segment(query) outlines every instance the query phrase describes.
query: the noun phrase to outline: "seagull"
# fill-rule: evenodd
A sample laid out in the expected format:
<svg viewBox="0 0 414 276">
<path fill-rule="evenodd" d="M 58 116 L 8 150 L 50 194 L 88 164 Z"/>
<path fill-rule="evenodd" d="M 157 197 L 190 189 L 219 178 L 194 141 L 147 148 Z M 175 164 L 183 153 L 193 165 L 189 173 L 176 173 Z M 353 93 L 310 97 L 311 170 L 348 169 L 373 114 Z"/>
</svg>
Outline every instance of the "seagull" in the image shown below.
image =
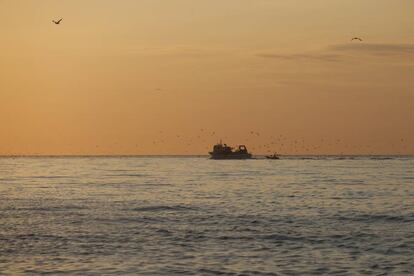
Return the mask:
<svg viewBox="0 0 414 276">
<path fill-rule="evenodd" d="M 60 22 L 64 19 L 62 18 L 57 21 L 53 20 L 51 21 L 57 25 L 61 23 Z"/>
<path fill-rule="evenodd" d="M 362 39 L 358 37 L 355 37 L 350 40 L 352 41 L 356 40 L 363 41 Z"/>
</svg>

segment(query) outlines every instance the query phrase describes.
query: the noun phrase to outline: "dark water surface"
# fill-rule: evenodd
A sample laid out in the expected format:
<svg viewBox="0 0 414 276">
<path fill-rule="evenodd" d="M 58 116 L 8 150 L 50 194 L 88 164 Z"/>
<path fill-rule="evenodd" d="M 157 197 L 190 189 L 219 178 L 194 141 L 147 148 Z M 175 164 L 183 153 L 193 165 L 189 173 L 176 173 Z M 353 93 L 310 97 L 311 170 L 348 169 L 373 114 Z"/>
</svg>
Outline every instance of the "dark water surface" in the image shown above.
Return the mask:
<svg viewBox="0 0 414 276">
<path fill-rule="evenodd" d="M 215 161 L 204 158 L 96 157 L 20 157 L 16 158 L 0 158 L 0 274 L 62 273 L 79 274 L 217 274 L 241 275 L 260 274 L 278 275 L 311 274 L 414 274 L 414 157 L 376 158 L 369 157 L 339 158 L 332 157 L 290 158 L 279 160 Z"/>
</svg>

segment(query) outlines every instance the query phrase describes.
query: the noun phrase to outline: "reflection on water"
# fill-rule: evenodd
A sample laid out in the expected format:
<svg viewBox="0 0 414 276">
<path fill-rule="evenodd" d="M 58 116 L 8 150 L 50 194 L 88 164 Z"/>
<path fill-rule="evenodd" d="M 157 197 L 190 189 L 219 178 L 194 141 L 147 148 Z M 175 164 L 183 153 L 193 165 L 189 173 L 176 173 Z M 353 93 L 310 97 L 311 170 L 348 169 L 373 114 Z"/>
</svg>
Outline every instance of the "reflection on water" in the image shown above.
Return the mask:
<svg viewBox="0 0 414 276">
<path fill-rule="evenodd" d="M 170 158 L 82 157 L 38 158 L 20 157 L 16 158 L 0 158 L 0 273 L 72 273 L 125 274 L 129 273 L 172 274 L 259 274 L 263 273 L 292 274 L 374 273 L 413 274 L 414 236 L 414 157 L 292 157 L 279 160 L 215 161 L 204 158 Z"/>
</svg>

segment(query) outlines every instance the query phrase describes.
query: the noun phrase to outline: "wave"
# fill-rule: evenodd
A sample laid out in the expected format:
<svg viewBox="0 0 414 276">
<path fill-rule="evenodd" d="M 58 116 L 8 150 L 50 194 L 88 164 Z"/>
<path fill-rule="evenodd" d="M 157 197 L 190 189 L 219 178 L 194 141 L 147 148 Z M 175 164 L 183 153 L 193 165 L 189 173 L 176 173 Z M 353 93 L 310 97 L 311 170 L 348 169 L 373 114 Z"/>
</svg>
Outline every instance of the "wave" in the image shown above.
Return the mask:
<svg viewBox="0 0 414 276">
<path fill-rule="evenodd" d="M 153 206 L 148 206 L 140 207 L 129 209 L 127 209 L 131 211 L 144 212 L 153 212 L 172 211 L 192 211 L 196 210 L 195 208 L 186 206 L 178 205 L 173 206 L 165 205 L 157 205 Z"/>
<path fill-rule="evenodd" d="M 104 176 L 113 177 L 144 177 L 148 175 L 142 174 L 108 174 Z"/>
<path fill-rule="evenodd" d="M 0 178 L 0 181 L 9 182 L 16 181 L 19 179 L 13 178 Z"/>
<path fill-rule="evenodd" d="M 29 208 L 24 207 L 18 208 L 9 208 L 6 210 L 15 211 L 34 211 L 47 212 L 60 211 L 79 210 L 87 209 L 86 207 L 73 205 L 64 205 L 63 206 L 59 206 L 39 207 L 33 207 Z"/>
<path fill-rule="evenodd" d="M 29 176 L 24 178 L 28 179 L 32 179 L 30 178 L 39 179 L 63 179 L 71 177 L 74 177 L 72 176 L 62 176 L 56 175 L 52 175 L 50 176 Z"/>
<path fill-rule="evenodd" d="M 265 235 L 261 237 L 261 238 L 265 240 L 282 241 L 311 241 L 310 239 L 305 237 L 299 236 L 293 236 L 278 234 L 268 234 L 270 235 Z"/>
<path fill-rule="evenodd" d="M 393 160 L 396 158 L 392 157 L 372 157 L 369 159 L 374 160 Z"/>
<path fill-rule="evenodd" d="M 413 222 L 414 220 L 414 214 L 406 215 L 397 215 L 377 214 L 360 214 L 362 215 L 348 216 L 339 216 L 338 219 L 341 220 L 345 220 L 363 222 L 370 222 L 368 223 L 377 222 Z"/>
</svg>

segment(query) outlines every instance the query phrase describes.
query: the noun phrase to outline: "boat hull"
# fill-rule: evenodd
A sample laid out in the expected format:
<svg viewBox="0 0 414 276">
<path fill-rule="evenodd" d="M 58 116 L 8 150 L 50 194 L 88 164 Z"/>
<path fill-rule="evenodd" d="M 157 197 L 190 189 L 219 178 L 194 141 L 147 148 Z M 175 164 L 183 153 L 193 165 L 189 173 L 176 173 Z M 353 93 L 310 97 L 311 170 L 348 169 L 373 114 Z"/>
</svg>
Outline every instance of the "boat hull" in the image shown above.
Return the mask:
<svg viewBox="0 0 414 276">
<path fill-rule="evenodd" d="M 211 158 L 211 159 L 220 160 L 236 160 L 247 159 L 251 159 L 252 157 L 252 155 L 250 154 L 211 154 L 210 152 Z"/>
<path fill-rule="evenodd" d="M 272 160 L 276 160 L 281 159 L 279 157 L 267 156 L 266 157 L 266 158 Z"/>
</svg>

